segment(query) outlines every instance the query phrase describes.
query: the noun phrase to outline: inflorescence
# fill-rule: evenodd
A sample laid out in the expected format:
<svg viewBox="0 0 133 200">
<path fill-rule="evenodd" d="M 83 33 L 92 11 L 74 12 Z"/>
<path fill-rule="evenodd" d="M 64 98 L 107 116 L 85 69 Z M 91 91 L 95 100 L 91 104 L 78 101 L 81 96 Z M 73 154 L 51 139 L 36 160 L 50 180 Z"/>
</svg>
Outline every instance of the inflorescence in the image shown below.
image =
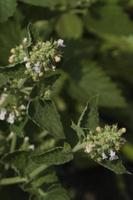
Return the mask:
<svg viewBox="0 0 133 200">
<path fill-rule="evenodd" d="M 90 131 L 88 135 L 87 136 L 87 140 L 85 148 L 85 152 L 89 154 L 91 158 L 92 159 L 97 161 L 98 162 L 110 160 L 109 161 L 117 160 L 119 157 L 118 155 L 119 151 L 125 142 L 125 139 L 121 137 L 126 131 L 126 129 L 124 128 L 118 129 L 116 125 L 110 126 L 106 125 L 104 128 L 98 127 L 96 128 L 95 132 Z"/>
<path fill-rule="evenodd" d="M 28 44 L 28 39 L 26 38 L 24 38 L 22 44 L 18 46 L 15 48 L 11 49 L 11 55 L 9 58 L 9 63 L 11 64 L 20 63 L 24 63 L 25 67 L 25 74 L 26 74 L 32 77 L 33 80 L 35 81 L 39 80 L 39 77 L 43 77 L 46 73 L 51 71 L 55 71 L 56 67 L 56 64 L 60 62 L 62 57 L 60 49 L 61 47 L 65 47 L 64 42 L 62 39 L 58 39 L 57 41 L 50 41 L 42 42 L 44 41 L 39 41 L 34 45 L 31 46 L 29 51 Z"/>
<path fill-rule="evenodd" d="M 31 78 L 31 82 L 36 83 L 36 81 L 39 81 L 41 77 L 44 77 L 46 73 L 53 71 L 55 71 L 57 63 L 61 61 L 62 56 L 60 48 L 65 47 L 64 42 L 61 38 L 56 41 L 50 41 L 42 42 L 44 41 L 39 41 L 34 44 L 29 45 L 29 43 L 28 38 L 24 38 L 21 44 L 15 48 L 11 49 L 11 55 L 9 58 L 9 63 L 13 66 L 14 66 L 18 64 L 23 65 L 19 67 L 24 67 L 24 74 L 27 75 L 27 79 Z M 10 124 L 14 124 L 16 122 L 22 121 L 26 115 L 28 102 L 32 88 L 31 84 L 27 87 L 24 86 L 25 79 L 22 78 L 18 80 L 15 76 L 15 78 L 11 80 L 8 80 L 7 84 L 0 88 L 0 120 L 4 120 Z M 20 88 L 22 89 L 20 92 Z"/>
</svg>

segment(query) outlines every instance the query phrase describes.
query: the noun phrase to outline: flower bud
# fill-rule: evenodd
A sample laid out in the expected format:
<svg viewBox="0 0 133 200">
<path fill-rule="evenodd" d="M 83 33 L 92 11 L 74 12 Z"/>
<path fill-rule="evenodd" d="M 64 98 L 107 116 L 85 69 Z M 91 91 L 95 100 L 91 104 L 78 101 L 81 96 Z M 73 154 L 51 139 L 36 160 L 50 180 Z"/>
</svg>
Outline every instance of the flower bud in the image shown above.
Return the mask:
<svg viewBox="0 0 133 200">
<path fill-rule="evenodd" d="M 101 127 L 97 126 L 99 127 L 96 127 L 96 132 L 100 133 L 101 131 Z"/>
<path fill-rule="evenodd" d="M 55 56 L 54 59 L 56 63 L 57 63 L 61 61 L 61 57 L 59 56 Z"/>
</svg>

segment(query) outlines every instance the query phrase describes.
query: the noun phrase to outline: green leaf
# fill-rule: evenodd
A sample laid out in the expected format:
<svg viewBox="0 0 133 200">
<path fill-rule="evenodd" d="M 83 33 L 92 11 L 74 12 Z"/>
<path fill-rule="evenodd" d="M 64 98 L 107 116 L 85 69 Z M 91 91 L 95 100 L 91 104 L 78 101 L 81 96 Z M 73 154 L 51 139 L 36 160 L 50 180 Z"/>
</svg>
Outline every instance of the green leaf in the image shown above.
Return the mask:
<svg viewBox="0 0 133 200">
<path fill-rule="evenodd" d="M 20 1 L 34 6 L 45 7 L 49 7 L 47 8 L 54 10 L 52 9 L 61 10 L 63 9 L 63 10 L 68 8 L 68 6 L 73 8 L 74 7 L 79 6 L 80 0 L 19 0 Z M 86 6 L 88 2 L 88 6 L 89 5 L 95 1 L 97 0 L 87 0 L 86 4 Z"/>
<path fill-rule="evenodd" d="M 99 96 L 99 105 L 101 105 L 105 107 L 125 107 L 126 105 L 125 99 L 122 96 L 120 89 L 117 86 L 104 71 L 103 69 L 98 66 L 95 62 L 91 61 L 90 62 L 86 61 L 88 62 L 83 62 L 79 70 L 77 67 L 73 67 L 72 72 L 73 70 L 72 78 L 70 81 L 70 85 L 69 92 L 72 97 L 84 103 L 88 101 L 92 96 L 97 95 Z"/>
<path fill-rule="evenodd" d="M 83 32 L 83 27 L 81 19 L 76 15 L 72 13 L 66 13 L 68 14 L 61 15 L 61 16 L 58 21 L 56 26 L 56 30 L 59 35 L 60 36 L 64 38 L 69 38 L 69 39 L 71 38 L 76 39 L 80 37 L 81 37 L 81 36 Z"/>
<path fill-rule="evenodd" d="M 124 10 L 122 10 L 122 7 L 113 5 L 107 5 L 109 6 L 104 6 L 98 10 L 98 16 L 93 16 L 93 17 L 90 15 L 89 14 L 87 18 L 85 18 L 86 24 L 88 30 L 96 33 L 103 37 L 109 35 L 114 35 L 118 36 L 125 35 L 131 35 L 133 32 L 133 24 L 128 17 L 128 16 Z M 113 26 L 109 25 L 113 22 Z"/>
<path fill-rule="evenodd" d="M 75 132 L 76 130 L 77 135 L 79 139 L 80 140 L 85 137 L 85 134 L 82 128 L 78 125 L 73 122 L 72 123 L 71 127 Z"/>
<path fill-rule="evenodd" d="M 99 121 L 98 114 L 97 105 L 98 107 L 97 103 L 98 105 L 98 96 L 96 96 L 92 98 L 91 97 L 90 102 L 88 102 L 80 117 L 78 121 L 78 126 L 82 127 L 83 128 L 87 128 L 91 130 L 95 130 L 95 129 L 98 125 Z"/>
<path fill-rule="evenodd" d="M 4 74 L 0 73 L 0 87 L 6 84 L 7 82 L 7 78 Z"/>
<path fill-rule="evenodd" d="M 65 0 L 53 0 L 55 1 L 51 0 L 19 0 L 22 2 L 36 6 L 45 7 L 53 8 L 58 5 L 63 4 L 67 1 Z"/>
<path fill-rule="evenodd" d="M 34 180 L 40 173 L 45 171 L 49 166 L 45 165 L 47 164 L 39 165 L 31 160 L 31 156 L 35 153 L 31 151 L 27 151 L 19 150 L 8 154 L 3 157 L 2 161 L 4 164 L 8 164 L 19 176 L 27 178 L 27 182 L 25 183 L 29 183 L 29 181 Z"/>
<path fill-rule="evenodd" d="M 40 165 L 41 164 L 46 164 L 47 166 L 56 165 L 60 165 L 65 163 L 68 162 L 73 159 L 73 156 L 70 146 L 67 144 L 66 143 L 64 147 L 57 147 L 43 153 L 39 155 L 32 156 L 32 160 L 36 163 Z"/>
<path fill-rule="evenodd" d="M 45 200 L 52 200 L 50 199 L 59 200 L 70 200 L 70 197 L 68 196 L 68 192 L 63 188 L 60 186 L 50 189 L 48 192 L 47 191 L 44 197 Z"/>
<path fill-rule="evenodd" d="M 1 65 L 8 65 L 8 60 L 10 53 L 10 49 L 20 44 L 21 41 L 26 34 L 26 30 L 24 29 L 22 29 L 20 21 L 19 22 L 18 24 L 14 19 L 14 21 L 9 20 L 5 23 L 2 23 L 0 26 L 1 27 L 0 36 L 0 55 L 1 53 L 0 61 Z"/>
<path fill-rule="evenodd" d="M 44 173 L 44 175 L 37 178 L 31 182 L 33 188 L 36 188 L 34 189 L 41 187 L 39 186 L 43 186 L 45 184 L 46 185 L 55 183 L 59 181 L 57 176 L 55 172 L 54 171 L 50 172 L 47 171 L 45 175 Z M 27 188 L 27 185 L 26 186 Z"/>
<path fill-rule="evenodd" d="M 0 22 L 2 22 L 6 21 L 9 17 L 13 15 L 16 9 L 17 3 L 16 5 L 16 0 L 0 0 Z"/>
<path fill-rule="evenodd" d="M 14 64 L 16 65 L 12 65 L 1 67 L 0 68 L 0 73 L 4 76 L 6 77 L 6 81 L 2 82 L 5 84 L 7 82 L 9 81 L 7 80 L 14 78 L 14 76 L 17 80 L 17 78 L 21 79 L 19 78 L 25 78 L 26 76 L 25 72 L 24 74 L 25 68 L 23 64 Z"/>
<path fill-rule="evenodd" d="M 18 135 L 18 136 L 22 137 L 23 135 L 23 131 L 25 130 L 23 130 L 28 120 L 27 118 L 22 121 L 14 124 L 10 126 L 11 131 Z"/>
<path fill-rule="evenodd" d="M 26 151 L 15 151 L 17 152 L 10 153 L 5 156 L 4 156 L 3 160 L 4 164 L 6 163 L 10 165 L 11 165 L 11 166 L 18 174 L 22 176 L 26 176 L 30 174 L 29 173 L 33 170 L 31 170 L 31 166 L 29 171 L 29 165 L 32 165 L 32 168 L 34 168 L 33 164 L 34 164 L 30 158 L 30 152 Z"/>
<path fill-rule="evenodd" d="M 60 117 L 57 111 L 54 103 L 50 100 L 46 100 L 42 101 L 41 99 L 36 99 L 32 101 L 31 101 L 29 105 L 28 113 L 30 118 L 39 126 L 43 129 L 46 130 L 55 137 L 59 139 L 63 139 L 65 138 L 62 124 L 60 120 Z"/>
<path fill-rule="evenodd" d="M 116 161 L 112 162 L 114 161 L 107 161 L 103 163 L 99 163 L 99 164 L 112 171 L 117 174 L 130 174 L 132 173 L 128 172 L 122 163 L 122 161 L 120 160 Z"/>
</svg>

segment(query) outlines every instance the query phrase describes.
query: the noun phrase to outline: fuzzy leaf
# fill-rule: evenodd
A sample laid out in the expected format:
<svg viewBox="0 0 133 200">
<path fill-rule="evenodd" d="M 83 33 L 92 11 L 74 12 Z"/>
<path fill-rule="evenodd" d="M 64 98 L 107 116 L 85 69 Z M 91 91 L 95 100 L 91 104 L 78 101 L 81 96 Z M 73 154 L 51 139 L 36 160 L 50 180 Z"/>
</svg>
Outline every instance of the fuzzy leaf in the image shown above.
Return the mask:
<svg viewBox="0 0 133 200">
<path fill-rule="evenodd" d="M 53 102 L 50 100 L 46 100 L 42 101 L 41 99 L 36 99 L 32 101 L 31 102 L 29 106 L 28 113 L 30 118 L 38 125 L 43 129 L 47 130 L 47 131 L 55 137 L 59 139 L 61 139 L 65 138 L 62 124 L 60 120 L 60 117 Z"/>
<path fill-rule="evenodd" d="M 16 9 L 17 3 L 16 5 L 16 0 L 0 0 L 0 22 L 2 22 L 6 21 L 9 17 L 13 15 Z"/>
<path fill-rule="evenodd" d="M 64 163 L 68 162 L 73 159 L 73 154 L 72 154 L 70 146 L 67 144 L 66 143 L 64 147 L 57 147 L 50 150 L 39 155 L 32 156 L 32 160 L 36 163 L 39 164 L 43 164 L 43 163 L 47 165 L 47 166 L 56 165 L 64 164 Z"/>
<path fill-rule="evenodd" d="M 93 17 L 90 15 L 85 19 L 88 30 L 96 33 L 102 36 L 102 37 L 108 35 L 114 35 L 118 36 L 125 35 L 131 35 L 133 32 L 133 24 L 128 17 L 128 16 L 124 10 L 122 10 L 122 7 L 114 5 L 109 5 L 107 6 L 103 6 L 98 12 L 98 16 L 94 17 Z M 113 21 L 113 26 L 110 26 L 110 25 Z"/>
<path fill-rule="evenodd" d="M 32 170 L 30 169 L 29 171 L 28 168 L 30 166 L 27 166 L 31 163 L 32 166 L 32 161 L 30 159 L 30 152 L 26 151 L 17 151 L 15 152 L 7 154 L 9 155 L 4 156 L 3 161 L 3 162 L 8 164 L 11 165 L 11 166 L 19 175 L 24 176 L 28 175 L 30 171 L 31 172 Z"/>
<path fill-rule="evenodd" d="M 67 14 L 62 15 L 59 19 L 56 26 L 56 30 L 59 35 L 60 36 L 64 38 L 72 38 L 76 39 L 80 37 L 81 36 L 83 31 L 83 27 L 81 19 L 76 15 L 71 13 L 67 13 Z"/>
<path fill-rule="evenodd" d="M 99 67 L 96 63 L 91 61 L 92 62 L 83 62 L 82 65 L 82 69 L 81 67 L 79 71 L 77 68 L 77 65 L 75 69 L 73 67 L 73 75 L 70 84 L 69 92 L 72 97 L 73 95 L 73 98 L 77 99 L 84 103 L 88 101 L 92 96 L 97 95 L 99 96 L 99 104 L 103 106 L 112 107 L 125 107 L 126 105 L 125 99 L 122 96 L 121 92 L 117 86 L 104 71 L 103 69 Z"/>
<path fill-rule="evenodd" d="M 97 107 L 98 101 L 98 96 L 96 96 L 92 98 L 89 103 L 88 102 L 80 117 L 78 121 L 78 126 L 82 127 L 83 128 L 87 128 L 91 130 L 95 129 L 97 126 L 99 122 L 98 115 Z"/>
<path fill-rule="evenodd" d="M 117 174 L 131 174 L 131 173 L 127 171 L 121 160 L 116 161 L 112 162 L 114 161 L 107 161 L 104 163 L 99 163 L 99 164 L 112 171 Z"/>
<path fill-rule="evenodd" d="M 70 200 L 70 197 L 68 196 L 68 192 L 63 188 L 60 186 L 61 187 L 56 187 L 49 190 L 46 194 L 45 198 L 43 199 L 48 200 L 52 200 L 50 199 L 59 200 Z"/>
</svg>

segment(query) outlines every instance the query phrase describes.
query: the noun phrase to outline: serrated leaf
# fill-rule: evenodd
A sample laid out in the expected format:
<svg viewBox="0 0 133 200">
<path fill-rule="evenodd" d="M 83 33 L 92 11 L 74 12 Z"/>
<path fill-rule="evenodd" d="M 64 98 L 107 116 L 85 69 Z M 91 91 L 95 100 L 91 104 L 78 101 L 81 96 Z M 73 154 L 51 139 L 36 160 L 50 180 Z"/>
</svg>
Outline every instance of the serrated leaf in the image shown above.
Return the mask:
<svg viewBox="0 0 133 200">
<path fill-rule="evenodd" d="M 107 5 L 109 6 L 104 6 L 98 10 L 98 16 L 94 16 L 93 14 L 93 18 L 90 14 L 86 19 L 85 17 L 86 25 L 88 30 L 96 33 L 103 37 L 104 36 L 110 35 L 114 35 L 118 36 L 125 35 L 125 36 L 130 35 L 133 33 L 133 24 L 128 17 L 128 16 L 124 10 L 122 10 L 122 7 L 115 5 Z M 110 25 L 113 21 L 113 26 L 110 26 Z"/>
<path fill-rule="evenodd" d="M 117 160 L 119 161 L 106 161 L 103 163 L 99 163 L 99 164 L 112 171 L 117 174 L 131 174 L 131 173 L 127 171 L 121 160 Z"/>
<path fill-rule="evenodd" d="M 63 15 L 59 18 L 59 19 L 56 26 L 56 30 L 59 35 L 60 36 L 64 38 L 70 38 L 68 39 L 72 38 L 76 39 L 80 37 L 81 37 L 83 30 L 83 25 L 81 19 L 76 15 L 72 13 L 68 13 Z"/>
<path fill-rule="evenodd" d="M 72 97 L 79 100 L 84 103 L 88 101 L 92 96 L 97 95 L 99 96 L 99 105 L 110 107 L 125 107 L 126 105 L 125 99 L 122 96 L 121 92 L 117 86 L 104 71 L 103 69 L 98 66 L 95 62 L 89 61 L 91 62 L 83 62 L 82 64 L 82 68 L 81 68 L 78 70 L 76 65 L 75 70 L 73 67 L 73 75 L 70 84 L 69 92 Z"/>
<path fill-rule="evenodd" d="M 50 100 L 46 100 L 42 101 L 41 99 L 36 99 L 30 102 L 28 112 L 29 116 L 31 119 L 32 120 L 43 129 L 46 130 L 56 138 L 61 139 L 65 138 L 62 124 L 60 120 L 60 117 L 57 111 L 54 103 Z"/>
<path fill-rule="evenodd" d="M 36 163 L 39 164 L 43 164 L 44 162 L 47 166 L 56 165 L 64 164 L 64 163 L 68 162 L 73 159 L 73 155 L 70 147 L 67 143 L 67 146 L 61 147 L 57 147 L 43 153 L 39 155 L 32 156 L 32 160 Z"/>
<path fill-rule="evenodd" d="M 17 3 L 16 5 L 16 0 L 0 0 L 0 22 L 2 22 L 6 21 L 9 17 L 13 15 L 16 9 Z"/>
<path fill-rule="evenodd" d="M 80 117 L 78 121 L 78 126 L 79 126 L 83 128 L 87 128 L 91 130 L 95 130 L 95 129 L 98 125 L 99 121 L 98 114 L 97 105 L 98 107 L 98 96 L 96 96 L 92 98 L 91 97 L 90 102 L 88 102 Z"/>
</svg>

